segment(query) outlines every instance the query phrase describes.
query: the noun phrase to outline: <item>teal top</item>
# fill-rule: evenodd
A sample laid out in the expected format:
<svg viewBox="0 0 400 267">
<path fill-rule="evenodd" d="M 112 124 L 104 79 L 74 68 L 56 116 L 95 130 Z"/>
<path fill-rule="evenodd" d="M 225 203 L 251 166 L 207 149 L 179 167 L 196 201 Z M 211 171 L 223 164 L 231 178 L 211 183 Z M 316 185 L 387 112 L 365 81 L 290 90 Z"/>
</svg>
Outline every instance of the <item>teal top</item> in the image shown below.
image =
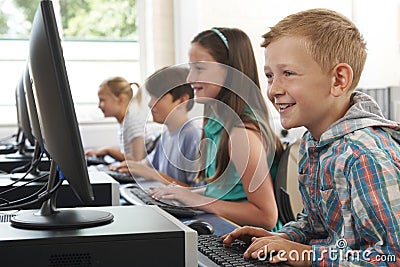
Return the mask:
<svg viewBox="0 0 400 267">
<path fill-rule="evenodd" d="M 227 167 L 223 176 L 210 183 L 207 184 L 205 192 L 205 196 L 227 201 L 247 201 L 247 197 L 240 176 L 232 162 Z M 205 137 L 208 139 L 206 160 L 205 175 L 208 178 L 214 175 L 216 170 L 216 161 L 215 159 L 220 138 L 222 134 L 223 124 L 215 116 L 211 116 L 204 128 Z M 275 159 L 270 170 L 272 179 L 274 180 L 276 176 L 278 163 Z M 282 227 L 282 223 L 278 219 L 278 223 L 272 231 L 277 231 Z"/>
<path fill-rule="evenodd" d="M 237 172 L 235 167 L 233 164 L 229 164 L 225 172 L 224 177 L 229 177 L 229 179 L 224 179 L 220 178 L 211 183 L 208 183 L 206 188 L 205 195 L 214 198 L 223 200 L 246 201 L 247 197 L 242 185 L 241 178 Z M 207 123 L 204 128 L 205 137 L 208 139 L 206 159 L 206 164 L 205 173 L 206 179 L 214 175 L 216 171 L 216 161 L 215 159 L 217 152 L 219 141 L 222 133 L 223 125 L 218 119 L 214 117 L 210 117 Z"/>
</svg>

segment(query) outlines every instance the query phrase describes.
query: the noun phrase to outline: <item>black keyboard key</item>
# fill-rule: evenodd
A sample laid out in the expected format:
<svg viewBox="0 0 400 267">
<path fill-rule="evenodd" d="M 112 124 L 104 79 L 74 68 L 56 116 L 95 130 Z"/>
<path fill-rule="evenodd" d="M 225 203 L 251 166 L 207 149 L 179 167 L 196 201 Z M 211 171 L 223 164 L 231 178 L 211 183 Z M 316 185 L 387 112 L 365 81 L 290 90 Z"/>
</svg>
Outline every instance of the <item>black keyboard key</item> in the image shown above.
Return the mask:
<svg viewBox="0 0 400 267">
<path fill-rule="evenodd" d="M 206 256 L 210 260 L 219 266 L 231 267 L 238 266 L 244 267 L 261 266 L 283 266 L 281 265 L 271 265 L 266 262 L 260 261 L 256 259 L 246 259 L 242 256 L 248 246 L 244 242 L 237 240 L 234 241 L 231 246 L 225 247 L 222 242 L 221 238 L 215 235 L 198 235 L 198 250 L 201 254 Z M 200 266 L 204 266 L 204 264 L 199 264 Z"/>
</svg>

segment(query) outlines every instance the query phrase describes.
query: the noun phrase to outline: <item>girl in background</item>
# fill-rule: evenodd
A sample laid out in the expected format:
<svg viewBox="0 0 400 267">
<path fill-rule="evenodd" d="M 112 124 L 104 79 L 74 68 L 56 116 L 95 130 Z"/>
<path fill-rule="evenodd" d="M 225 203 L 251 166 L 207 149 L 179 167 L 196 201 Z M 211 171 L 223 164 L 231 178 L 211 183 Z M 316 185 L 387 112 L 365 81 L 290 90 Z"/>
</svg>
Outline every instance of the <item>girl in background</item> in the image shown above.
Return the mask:
<svg viewBox="0 0 400 267">
<path fill-rule="evenodd" d="M 195 92 L 195 101 L 204 104 L 204 129 L 201 152 L 202 164 L 197 176 L 198 183 L 202 181 L 206 183 L 205 188 L 192 190 L 172 184 L 163 188 L 156 188 L 151 191 L 152 196 L 157 199 L 175 199 L 189 206 L 224 217 L 240 225 L 249 225 L 260 226 L 270 230 L 280 225 L 277 221 L 278 213 L 274 195 L 273 182 L 276 172 L 276 167 L 282 147 L 279 140 L 269 126 L 268 112 L 265 101 L 261 94 L 256 63 L 250 40 L 244 32 L 238 29 L 226 28 L 214 28 L 200 33 L 193 39 L 189 53 L 190 65 L 190 72 L 187 78 Z"/>
<path fill-rule="evenodd" d="M 194 94 L 193 89 L 186 81 L 189 71 L 188 67 L 172 66 L 159 69 L 147 79 L 144 86 L 149 94 L 150 98 L 148 103 L 154 122 L 163 124 L 161 135 L 155 146 L 154 150 L 144 159 L 140 161 L 133 161 L 129 160 L 119 165 L 114 165 L 109 168 L 121 172 L 130 172 L 134 178 L 140 177 L 166 184 L 173 182 L 183 186 L 188 186 L 194 184 L 194 178 L 196 174 L 194 163 L 196 159 L 198 151 L 198 146 L 201 135 L 201 127 L 197 125 L 193 119 L 189 118 L 188 112 L 192 109 L 194 104 L 193 100 Z"/>
<path fill-rule="evenodd" d="M 142 108 L 142 95 L 140 87 L 137 83 L 130 83 L 125 78 L 116 76 L 106 79 L 100 84 L 98 92 L 99 104 L 98 106 L 102 111 L 105 117 L 115 117 L 120 125 L 119 133 L 120 148 L 109 147 L 105 147 L 98 149 L 87 150 L 85 154 L 89 156 L 94 155 L 100 157 L 108 155 L 120 162 L 124 161 L 126 157 L 133 160 L 140 160 L 144 158 L 145 154 L 145 148 L 144 133 L 146 118 L 147 115 Z M 136 87 L 137 92 L 134 96 L 133 94 L 132 84 Z"/>
</svg>

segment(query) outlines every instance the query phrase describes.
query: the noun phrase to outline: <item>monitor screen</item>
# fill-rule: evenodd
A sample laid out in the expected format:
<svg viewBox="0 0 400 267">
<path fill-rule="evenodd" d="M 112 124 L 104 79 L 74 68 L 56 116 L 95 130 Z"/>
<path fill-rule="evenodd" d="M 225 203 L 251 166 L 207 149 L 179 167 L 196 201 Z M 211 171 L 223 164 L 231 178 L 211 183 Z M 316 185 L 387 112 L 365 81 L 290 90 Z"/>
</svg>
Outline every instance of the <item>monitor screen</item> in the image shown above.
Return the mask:
<svg viewBox="0 0 400 267">
<path fill-rule="evenodd" d="M 40 2 L 33 21 L 29 44 L 29 57 L 28 62 L 33 92 L 44 149 L 48 152 L 51 159 L 48 193 L 53 192 L 55 187 L 59 185 L 61 180 L 66 179 L 74 192 L 83 203 L 90 203 L 94 198 L 89 178 L 80 135 L 66 69 L 59 35 L 52 2 L 44 0 Z M 69 209 L 56 210 L 51 202 L 56 200 L 54 195 L 49 199 L 44 201 L 40 213 L 32 212 L 27 212 L 14 217 L 11 221 L 13 226 L 32 229 L 75 228 L 88 227 L 111 222 L 114 216 L 107 212 L 95 210 Z"/>
</svg>

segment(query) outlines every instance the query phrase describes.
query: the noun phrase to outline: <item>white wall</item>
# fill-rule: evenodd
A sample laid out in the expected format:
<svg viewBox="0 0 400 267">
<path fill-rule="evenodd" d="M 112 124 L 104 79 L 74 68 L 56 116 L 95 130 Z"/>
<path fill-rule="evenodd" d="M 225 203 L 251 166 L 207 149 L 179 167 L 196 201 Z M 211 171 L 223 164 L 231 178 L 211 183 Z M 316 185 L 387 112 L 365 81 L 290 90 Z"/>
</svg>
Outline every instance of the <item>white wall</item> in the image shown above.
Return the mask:
<svg viewBox="0 0 400 267">
<path fill-rule="evenodd" d="M 336 10 L 350 17 L 351 16 L 352 4 L 350 0 L 339 0 L 335 1 L 321 0 L 310 0 L 306 1 L 286 0 L 276 1 L 254 0 L 242 1 L 244 0 L 194 0 L 190 1 L 180 0 L 175 0 L 175 17 L 179 18 L 175 24 L 175 33 L 176 39 L 175 44 L 176 50 L 175 54 L 177 64 L 188 61 L 188 51 L 191 41 L 195 35 L 204 30 L 214 27 L 234 27 L 239 28 L 247 33 L 252 42 L 259 71 L 260 81 L 263 93 L 265 93 L 266 81 L 263 71 L 263 50 L 260 44 L 262 41 L 262 34 L 268 31 L 268 26 L 271 26 L 287 15 L 305 9 L 315 7 L 324 7 Z M 270 108 L 272 123 L 277 133 L 282 129 L 278 114 L 268 101 Z M 303 128 L 290 130 L 290 135 L 298 137 L 304 132 Z"/>
<path fill-rule="evenodd" d="M 370 0 L 273 0 L 173 0 L 161 2 L 163 0 L 138 0 L 140 37 L 140 70 L 135 68 L 127 68 L 122 64 L 101 70 L 90 68 L 90 72 L 85 71 L 86 75 L 94 75 L 98 78 L 118 69 L 119 74 L 122 70 L 128 76 L 133 75 L 132 80 L 138 80 L 142 81 L 157 68 L 160 60 L 159 55 L 170 53 L 174 55 L 174 59 L 162 57 L 162 64 L 173 64 L 186 63 L 190 42 L 197 33 L 214 26 L 237 27 L 245 31 L 252 41 L 260 72 L 262 87 L 265 92 L 265 81 L 263 70 L 263 50 L 259 45 L 262 40 L 261 35 L 268 30 L 268 26 L 274 25 L 278 20 L 291 13 L 308 8 L 323 7 L 334 9 L 344 14 L 353 20 L 360 29 L 366 39 L 368 48 L 368 57 L 364 73 L 360 82 L 360 87 L 368 88 L 392 86 L 400 86 L 400 0 L 387 0 L 378 2 Z M 99 146 L 106 142 L 110 144 L 117 144 L 116 135 L 117 124 L 109 123 L 95 126 L 91 124 L 81 124 L 81 132 L 85 146 Z M 88 64 L 77 59 L 69 59 L 69 48 L 65 47 L 66 58 L 68 67 L 71 74 L 71 87 L 75 90 L 87 90 L 91 95 L 96 93 L 98 80 L 95 85 L 88 84 L 89 76 L 85 79 L 75 81 L 73 78 L 77 64 Z M 168 20 L 165 24 L 169 34 L 174 36 L 173 41 L 169 38 L 164 40 L 155 37 L 157 32 L 162 32 L 163 23 L 161 19 Z M 14 133 L 16 126 L 0 127 L 0 136 L 5 136 L 10 133 Z M 271 116 L 276 126 L 276 131 L 280 131 L 280 125 L 277 113 L 271 108 Z M 78 115 L 80 121 L 86 121 L 85 117 L 100 111 L 95 109 Z M 129 55 L 125 54 L 117 57 L 126 61 L 137 59 L 137 55 Z M 399 106 L 396 110 L 400 121 L 400 92 L 395 92 L 394 95 Z M 169 12 L 156 12 L 149 9 L 159 9 L 167 5 Z M 298 136 L 305 130 L 296 129 L 291 131 L 292 135 Z M 107 56 L 119 52 L 105 47 L 103 51 L 114 51 L 106 54 Z M 163 51 L 154 52 L 158 47 L 164 46 L 169 48 Z M 103 52 L 94 52 L 89 55 L 105 56 Z M 18 49 L 24 52 L 17 58 L 25 58 L 26 49 Z M 170 33 L 171 20 L 174 28 L 173 34 Z M 152 32 L 157 25 L 158 31 Z M 173 18 L 170 9 L 172 4 Z M 175 49 L 170 49 L 172 43 Z"/>
<path fill-rule="evenodd" d="M 353 20 L 363 34 L 367 43 L 368 57 L 363 76 L 359 86 L 371 88 L 400 85 L 400 0 L 389 0 L 377 2 L 370 0 L 338 0 L 334 1 L 326 0 L 282 0 L 278 1 L 252 0 L 245 1 L 241 0 L 193 0 L 189 1 L 183 0 L 175 0 L 175 15 L 177 19 L 175 25 L 175 33 L 176 63 L 187 62 L 187 55 L 190 41 L 197 33 L 215 26 L 230 27 L 237 27 L 245 31 L 252 40 L 258 63 L 261 67 L 263 63 L 263 51 L 259 45 L 262 40 L 261 35 L 267 31 L 269 26 L 273 25 L 285 16 L 304 9 L 320 7 L 329 8 L 342 13 Z"/>
<path fill-rule="evenodd" d="M 360 83 L 360 87 L 367 88 L 374 88 L 398 85 L 400 84 L 400 0 L 372 1 L 366 1 L 358 0 L 354 2 L 354 12 L 353 19 L 363 34 L 367 43 L 368 53 L 368 57 Z"/>
<path fill-rule="evenodd" d="M 268 1 L 264 0 L 193 0 L 189 1 L 183 0 L 175 0 L 175 17 L 179 18 L 175 24 L 175 53 L 176 63 L 188 62 L 187 55 L 191 39 L 199 32 L 214 27 L 236 27 L 245 31 L 251 39 L 259 68 L 262 89 L 265 91 L 266 80 L 263 71 L 263 50 L 259 45 L 262 40 L 261 35 L 268 31 L 268 27 L 273 25 L 282 18 L 294 12 L 311 8 L 329 8 L 337 11 L 352 19 L 362 32 L 367 43 L 368 57 L 364 72 L 359 85 L 365 88 L 396 86 L 400 85 L 400 0 L 390 0 L 377 2 L 370 0 L 305 0 L 301 1 L 293 0 Z M 276 128 L 280 130 L 280 125 L 277 112 L 272 108 L 270 108 Z M 293 129 L 290 134 L 297 136 L 302 133 L 304 129 Z"/>
</svg>

